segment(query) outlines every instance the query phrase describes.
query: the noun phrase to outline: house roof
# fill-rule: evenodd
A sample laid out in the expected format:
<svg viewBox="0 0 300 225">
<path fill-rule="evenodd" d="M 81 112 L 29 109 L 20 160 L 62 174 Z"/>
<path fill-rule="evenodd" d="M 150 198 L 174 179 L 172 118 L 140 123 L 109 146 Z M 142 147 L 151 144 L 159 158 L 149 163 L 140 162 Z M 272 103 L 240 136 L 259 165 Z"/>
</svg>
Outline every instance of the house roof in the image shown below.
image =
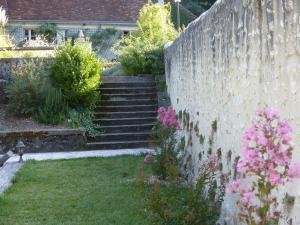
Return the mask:
<svg viewBox="0 0 300 225">
<path fill-rule="evenodd" d="M 9 0 L 7 3 L 9 20 L 14 21 L 18 20 L 41 21 L 97 21 L 130 22 L 128 23 L 136 22 L 140 10 L 147 0 Z M 6 3 L 6 0 L 0 0 L 0 4 Z"/>
</svg>

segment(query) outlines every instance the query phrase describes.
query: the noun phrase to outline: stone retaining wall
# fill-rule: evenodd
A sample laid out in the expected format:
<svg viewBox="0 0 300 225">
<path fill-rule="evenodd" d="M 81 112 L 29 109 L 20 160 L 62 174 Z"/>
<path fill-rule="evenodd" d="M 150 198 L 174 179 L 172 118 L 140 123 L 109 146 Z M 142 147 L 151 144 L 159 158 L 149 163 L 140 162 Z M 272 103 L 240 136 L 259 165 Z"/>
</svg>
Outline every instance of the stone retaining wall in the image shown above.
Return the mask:
<svg viewBox="0 0 300 225">
<path fill-rule="evenodd" d="M 36 152 L 54 152 L 83 150 L 85 150 L 86 138 L 83 132 L 72 129 L 50 129 L 52 130 L 30 131 L 16 131 L 10 132 L 0 131 L 0 152 L 5 153 L 10 150 L 16 152 L 15 146 L 19 140 L 23 141 L 26 146 L 25 152 L 35 153 Z"/>
<path fill-rule="evenodd" d="M 186 148 L 190 167 L 189 172 L 191 177 L 196 176 L 201 160 L 200 155 L 206 155 L 210 152 L 218 153 L 222 158 L 223 171 L 227 173 L 233 170 L 235 161 L 242 152 L 242 133 L 249 126 L 257 108 L 266 105 L 272 106 L 280 109 L 284 117 L 288 119 L 294 128 L 294 137 L 295 145 L 294 156 L 295 160 L 300 161 L 300 118 L 299 114 L 300 104 L 300 73 L 300 0 L 279 1 L 275 0 L 219 0 L 212 8 L 197 19 L 171 44 L 165 49 L 166 79 L 172 104 L 183 120 L 183 128 L 182 133 L 185 137 Z M 289 212 L 285 212 L 293 219 L 293 224 L 300 224 L 300 183 L 295 183 L 284 188 L 279 194 L 283 197 L 286 192 L 296 197 L 295 203 Z M 230 225 L 237 224 L 234 200 L 227 194 L 223 207 L 223 218 Z"/>
</svg>

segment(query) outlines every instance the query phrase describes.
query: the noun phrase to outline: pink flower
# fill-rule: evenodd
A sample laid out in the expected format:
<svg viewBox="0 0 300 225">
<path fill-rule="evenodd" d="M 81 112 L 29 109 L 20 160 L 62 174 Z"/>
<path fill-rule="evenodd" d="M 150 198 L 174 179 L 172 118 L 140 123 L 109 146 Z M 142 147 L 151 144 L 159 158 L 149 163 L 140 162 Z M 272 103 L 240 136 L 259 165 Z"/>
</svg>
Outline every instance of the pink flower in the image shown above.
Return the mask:
<svg viewBox="0 0 300 225">
<path fill-rule="evenodd" d="M 241 182 L 242 181 L 238 179 L 236 180 L 235 180 L 228 184 L 226 189 L 228 193 L 243 193 L 249 191 L 249 189 L 246 185 Z"/>
<path fill-rule="evenodd" d="M 244 203 L 246 206 L 250 206 L 251 204 L 252 199 L 255 197 L 255 193 L 256 192 L 251 191 L 243 193 L 242 198 L 243 205 Z"/>
<path fill-rule="evenodd" d="M 279 186 L 278 185 L 282 184 L 283 181 L 282 180 L 281 176 L 278 172 L 273 170 L 274 171 L 270 171 L 269 173 L 269 177 L 268 177 L 271 184 L 275 186 Z"/>
<path fill-rule="evenodd" d="M 267 146 L 268 142 L 268 139 L 263 136 L 262 136 L 258 138 L 258 145 Z"/>
<path fill-rule="evenodd" d="M 300 178 L 300 163 L 297 163 L 291 166 L 290 167 L 288 171 L 288 174 L 289 178 Z"/>
<path fill-rule="evenodd" d="M 227 192 L 232 193 L 238 193 L 241 197 L 238 205 L 241 211 L 245 210 L 246 212 L 250 210 L 253 212 L 262 207 L 264 207 L 264 203 L 261 198 L 257 198 L 254 205 L 252 200 L 256 195 L 268 198 L 268 202 L 272 202 L 270 209 L 272 216 L 276 218 L 275 214 L 277 205 L 277 199 L 273 197 L 270 197 L 279 186 L 284 185 L 292 179 L 296 178 L 300 178 L 300 163 L 292 165 L 291 166 L 293 145 L 293 140 L 291 135 L 292 129 L 287 120 L 281 118 L 278 110 L 271 108 L 265 108 L 257 110 L 256 117 L 251 127 L 245 130 L 242 141 L 243 150 L 243 154 L 238 162 L 236 167 L 240 175 L 244 179 L 253 182 L 248 186 L 244 185 L 239 179 L 231 182 L 227 187 Z M 260 217 L 259 213 L 254 214 L 252 220 L 254 218 Z M 262 189 L 259 187 L 270 187 L 266 189 Z"/>
<path fill-rule="evenodd" d="M 154 158 L 154 156 L 150 154 L 147 154 L 144 158 L 144 162 L 145 164 L 149 164 L 153 162 Z"/>
<path fill-rule="evenodd" d="M 158 110 L 158 120 L 162 123 L 163 127 L 168 128 L 173 128 L 180 129 L 180 126 L 178 121 L 176 117 L 176 113 L 174 109 L 172 107 L 168 107 L 168 109 L 163 108 L 165 107 L 160 107 Z"/>
<path fill-rule="evenodd" d="M 277 109 L 270 107 L 269 108 L 265 108 L 263 111 L 268 119 L 275 119 L 279 118 L 279 111 Z"/>
</svg>

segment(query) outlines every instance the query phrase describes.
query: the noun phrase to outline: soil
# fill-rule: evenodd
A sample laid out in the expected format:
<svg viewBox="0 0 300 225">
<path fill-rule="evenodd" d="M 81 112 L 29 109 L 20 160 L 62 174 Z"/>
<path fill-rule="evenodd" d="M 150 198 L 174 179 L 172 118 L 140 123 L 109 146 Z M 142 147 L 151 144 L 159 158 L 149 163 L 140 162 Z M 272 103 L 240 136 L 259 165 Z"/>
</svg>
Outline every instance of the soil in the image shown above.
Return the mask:
<svg viewBox="0 0 300 225">
<path fill-rule="evenodd" d="M 19 118 L 8 116 L 6 112 L 6 106 L 2 104 L 0 104 L 0 131 L 26 131 L 30 130 L 31 131 L 47 129 L 56 129 L 63 128 L 65 127 L 61 125 L 59 126 L 51 126 L 42 124 L 35 121 L 31 118 Z"/>
</svg>

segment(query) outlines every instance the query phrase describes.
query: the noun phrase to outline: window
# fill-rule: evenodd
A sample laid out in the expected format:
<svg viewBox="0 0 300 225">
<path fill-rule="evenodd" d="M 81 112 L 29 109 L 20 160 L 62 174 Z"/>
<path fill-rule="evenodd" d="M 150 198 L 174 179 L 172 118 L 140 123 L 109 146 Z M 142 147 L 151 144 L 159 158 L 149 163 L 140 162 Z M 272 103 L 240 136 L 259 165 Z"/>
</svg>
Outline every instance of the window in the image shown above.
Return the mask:
<svg viewBox="0 0 300 225">
<path fill-rule="evenodd" d="M 130 31 L 124 31 L 123 34 L 125 36 L 130 35 Z"/>
<path fill-rule="evenodd" d="M 25 40 L 36 40 L 36 38 L 37 34 L 35 30 L 29 29 L 25 29 Z"/>
</svg>

